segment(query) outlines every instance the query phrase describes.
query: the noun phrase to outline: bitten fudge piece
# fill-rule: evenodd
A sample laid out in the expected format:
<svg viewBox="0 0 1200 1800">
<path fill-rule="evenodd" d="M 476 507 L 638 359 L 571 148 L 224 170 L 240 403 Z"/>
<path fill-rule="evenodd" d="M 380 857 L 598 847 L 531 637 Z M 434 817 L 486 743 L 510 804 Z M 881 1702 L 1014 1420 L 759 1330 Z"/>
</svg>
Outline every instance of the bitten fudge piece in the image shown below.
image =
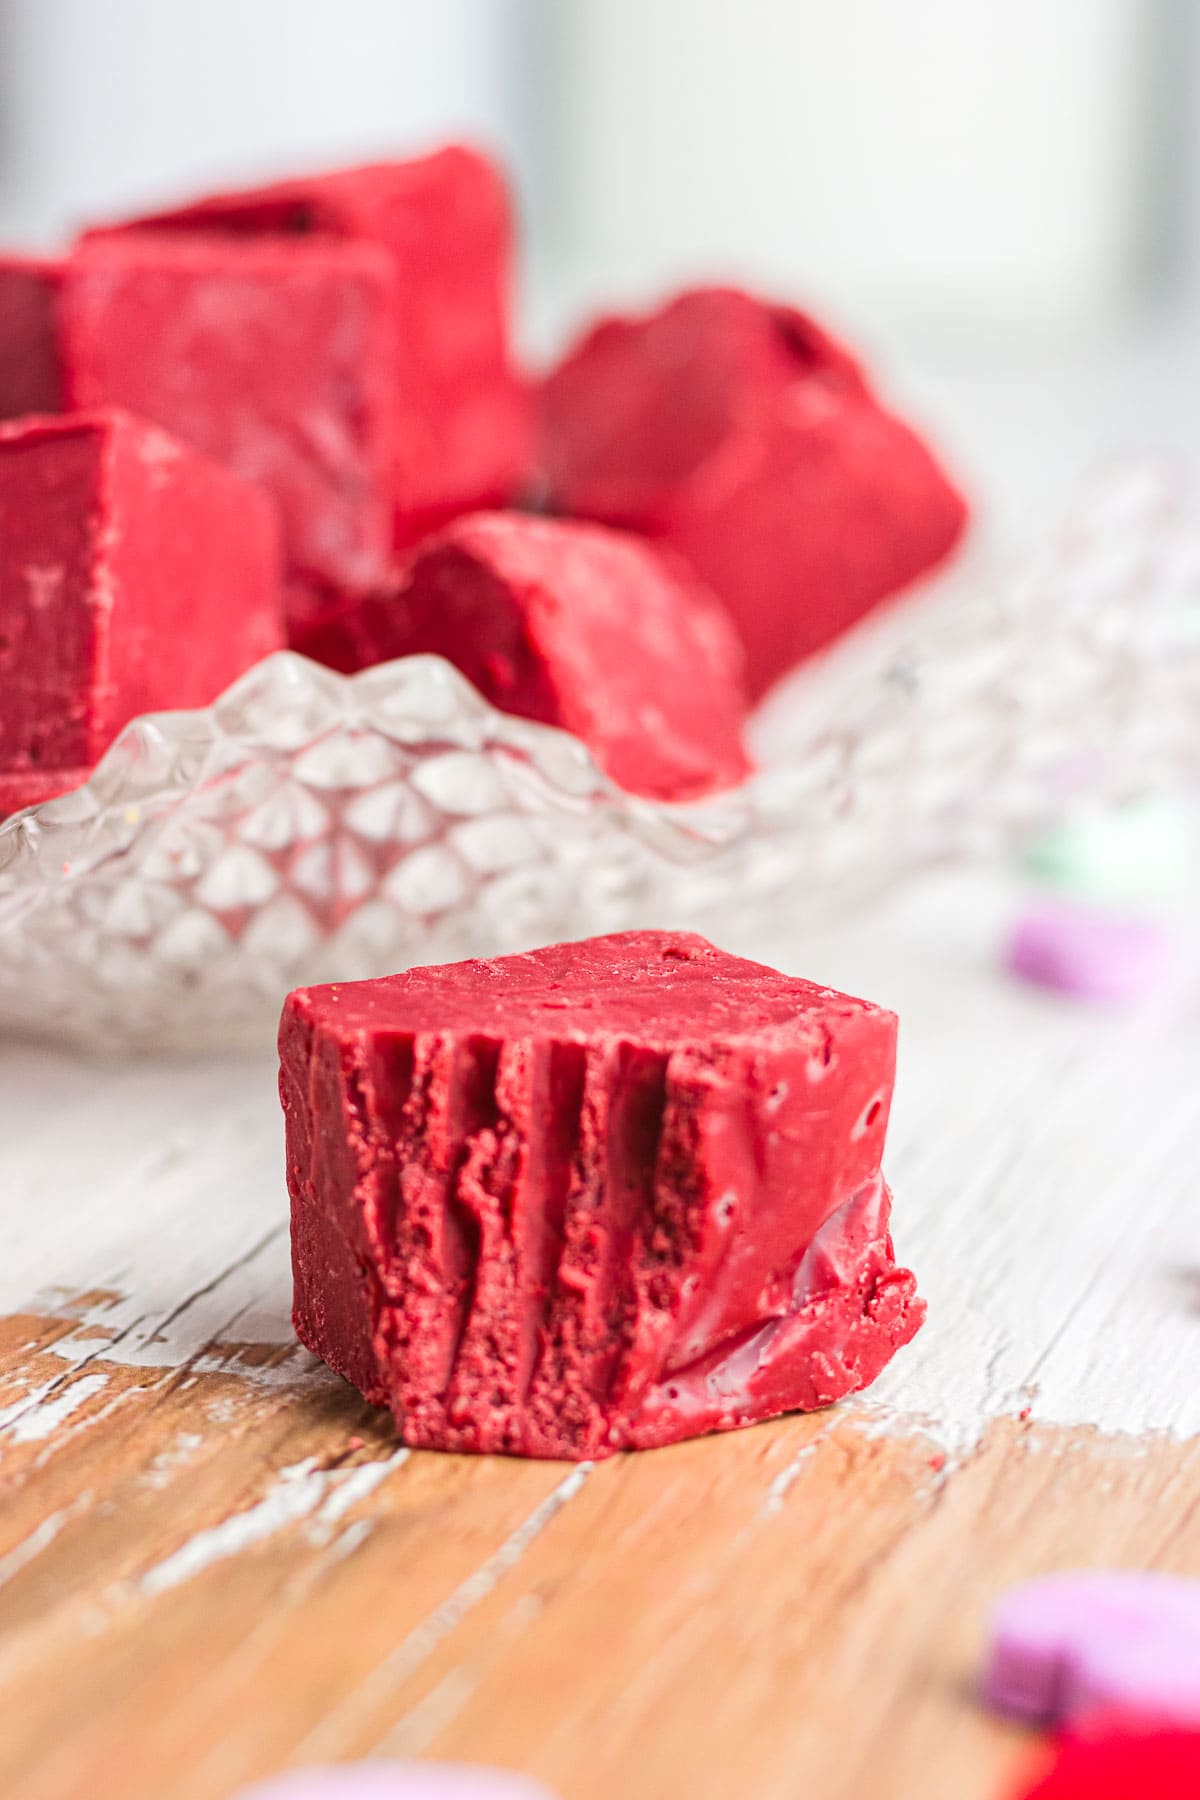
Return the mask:
<svg viewBox="0 0 1200 1800">
<path fill-rule="evenodd" d="M 150 424 L 117 411 L 32 419 L 0 427 L 0 816 L 78 786 L 124 724 L 141 712 L 208 705 L 243 670 L 283 644 L 279 534 L 274 509 L 261 493 Z"/>
<path fill-rule="evenodd" d="M 130 234 L 83 244 L 63 269 L 56 325 L 65 407 L 123 406 L 155 421 L 266 490 L 281 510 L 287 559 L 289 620 L 297 628 L 337 598 L 382 582 L 390 566 L 394 275 L 387 255 L 369 245 L 297 240 L 239 242 Z"/>
<path fill-rule="evenodd" d="M 646 318 L 611 318 L 596 325 L 545 381 L 540 395 L 544 464 L 554 510 L 636 529 L 679 550 L 727 605 L 746 643 L 750 697 L 757 699 L 794 664 L 827 644 L 881 600 L 936 564 L 953 546 L 965 524 L 966 506 L 919 437 L 877 402 L 858 363 L 805 315 L 730 289 L 689 291 Z"/>
<path fill-rule="evenodd" d="M 507 503 L 525 485 L 533 456 L 530 394 L 513 361 L 508 322 L 512 229 L 505 181 L 492 161 L 467 148 L 452 146 L 424 158 L 365 166 L 209 198 L 135 221 L 136 227 L 179 232 L 214 231 L 236 235 L 320 233 L 378 245 L 391 258 L 397 277 L 394 299 L 395 534 L 398 547 L 415 541 L 462 511 Z"/>
<path fill-rule="evenodd" d="M 880 1162 L 893 1082 L 896 1018 L 882 1009 L 723 953 L 698 936 L 645 931 L 292 994 L 285 1005 L 280 1036 L 295 1285 L 294 1323 L 301 1340 L 376 1403 L 389 1406 L 406 1443 L 437 1448 L 573 1458 L 604 1456 L 828 1404 L 870 1383 L 924 1318 L 911 1273 L 895 1266 Z"/>
<path fill-rule="evenodd" d="M 58 262 L 23 257 L 0 257 L 0 419 L 59 411 L 63 401 L 54 306 L 63 270 Z"/>
<path fill-rule="evenodd" d="M 750 770 L 740 737 L 745 710 L 740 643 L 722 607 L 685 566 L 637 538 L 600 527 L 510 513 L 484 513 L 460 518 L 416 550 L 395 588 L 347 608 L 305 639 L 305 651 L 348 673 L 405 654 L 435 653 L 452 661 L 489 700 L 510 713 L 562 727 L 583 739 L 611 779 L 632 792 L 681 801 L 739 782 Z"/>
</svg>

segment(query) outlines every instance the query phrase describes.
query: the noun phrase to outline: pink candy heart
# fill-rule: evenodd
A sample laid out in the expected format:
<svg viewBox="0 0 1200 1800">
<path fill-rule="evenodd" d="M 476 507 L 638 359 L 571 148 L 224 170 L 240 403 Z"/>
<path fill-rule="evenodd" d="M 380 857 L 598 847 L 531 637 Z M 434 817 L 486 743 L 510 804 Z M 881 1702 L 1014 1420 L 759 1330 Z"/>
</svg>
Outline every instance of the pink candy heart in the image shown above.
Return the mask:
<svg viewBox="0 0 1200 1800">
<path fill-rule="evenodd" d="M 546 1788 L 517 1772 L 470 1765 L 371 1760 L 354 1763 L 298 1770 L 279 1775 L 239 1791 L 233 1800 L 555 1800 Z"/>
<path fill-rule="evenodd" d="M 1029 1581 L 1009 1591 L 995 1609 L 991 1623 L 989 1652 L 982 1682 L 984 1698 L 997 1710 L 1028 1721 L 1046 1724 L 1069 1723 L 1103 1711 L 1138 1714 L 1164 1722 L 1200 1725 L 1200 1583 L 1168 1575 L 1125 1570 L 1069 1573 Z"/>
</svg>

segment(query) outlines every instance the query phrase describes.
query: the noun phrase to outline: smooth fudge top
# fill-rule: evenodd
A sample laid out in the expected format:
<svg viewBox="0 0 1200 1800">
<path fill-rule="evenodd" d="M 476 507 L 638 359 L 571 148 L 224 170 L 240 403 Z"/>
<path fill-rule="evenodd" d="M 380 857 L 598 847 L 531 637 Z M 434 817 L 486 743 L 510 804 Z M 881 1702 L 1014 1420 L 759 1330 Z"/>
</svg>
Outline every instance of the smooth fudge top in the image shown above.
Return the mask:
<svg viewBox="0 0 1200 1800">
<path fill-rule="evenodd" d="M 576 1041 L 626 1037 L 655 1050 L 698 1039 L 712 1045 L 762 1043 L 774 1048 L 808 1048 L 825 1044 L 824 1025 L 867 1020 L 893 1046 L 897 1020 L 887 1009 L 723 952 L 697 934 L 635 931 L 551 946 L 524 954 L 411 970 L 375 980 L 302 989 L 289 996 L 287 1012 L 338 1038 L 378 1032 L 458 1032 L 500 1037 Z"/>
</svg>

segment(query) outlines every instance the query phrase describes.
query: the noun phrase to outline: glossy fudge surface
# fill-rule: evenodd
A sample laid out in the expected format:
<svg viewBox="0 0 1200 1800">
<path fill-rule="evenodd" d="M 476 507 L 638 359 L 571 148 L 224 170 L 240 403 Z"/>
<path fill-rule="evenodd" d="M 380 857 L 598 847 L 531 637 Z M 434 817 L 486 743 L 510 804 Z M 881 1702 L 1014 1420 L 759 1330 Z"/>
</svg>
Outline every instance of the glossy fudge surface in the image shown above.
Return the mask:
<svg viewBox="0 0 1200 1800">
<path fill-rule="evenodd" d="M 608 319 L 595 326 L 548 377 L 540 393 L 543 459 L 554 510 L 642 531 L 678 550 L 727 605 L 747 645 L 749 693 L 756 699 L 797 662 L 830 642 L 877 603 L 941 560 L 962 533 L 966 505 L 917 434 L 878 403 L 856 359 L 805 315 L 734 290 L 700 288 L 645 317 Z"/>
<path fill-rule="evenodd" d="M 207 705 L 242 671 L 283 643 L 279 529 L 270 503 L 259 492 L 157 428 L 117 411 L 20 421 L 0 428 L 0 808 L 12 811 L 77 785 L 124 724 L 140 712 Z"/>
<path fill-rule="evenodd" d="M 388 257 L 369 245 L 307 240 L 234 241 L 127 234 L 85 242 L 72 256 L 64 277 L 59 317 L 66 402 L 77 407 L 121 405 L 149 417 L 267 491 L 280 511 L 289 570 L 289 612 L 297 625 L 328 604 L 329 595 L 366 589 L 383 579 L 390 565 L 394 274 Z"/>
<path fill-rule="evenodd" d="M 512 512 L 467 515 L 418 547 L 394 589 L 346 609 L 309 639 L 309 652 L 346 672 L 406 654 L 433 653 L 451 660 L 486 697 L 504 711 L 565 728 L 586 743 L 607 775 L 631 792 L 683 801 L 741 781 L 751 768 L 740 738 L 745 711 L 740 643 L 722 607 L 680 562 L 631 535 L 576 522 L 544 520 Z"/>
<path fill-rule="evenodd" d="M 508 321 L 513 228 L 503 176 L 489 159 L 466 147 L 452 146 L 422 158 L 369 165 L 208 198 L 135 221 L 137 228 L 179 232 L 219 232 L 237 236 L 317 233 L 375 244 L 390 255 L 398 278 L 394 292 L 396 456 L 394 486 L 396 540 L 400 546 L 414 541 L 461 511 L 508 502 L 525 485 L 532 458 L 531 397 L 512 356 Z"/>
<path fill-rule="evenodd" d="M 747 1424 L 788 1410 L 823 1406 L 869 1383 L 923 1318 L 911 1275 L 894 1263 L 880 1163 L 894 1071 L 896 1018 L 878 1007 L 724 954 L 697 936 L 646 931 L 293 994 L 285 1006 L 280 1038 L 295 1285 L 294 1321 L 300 1338 L 374 1402 L 390 1406 L 404 1441 L 429 1447 L 582 1458 Z"/>
<path fill-rule="evenodd" d="M 61 264 L 41 259 L 0 255 L 0 420 L 60 410 L 62 394 L 55 311 L 61 278 Z"/>
</svg>

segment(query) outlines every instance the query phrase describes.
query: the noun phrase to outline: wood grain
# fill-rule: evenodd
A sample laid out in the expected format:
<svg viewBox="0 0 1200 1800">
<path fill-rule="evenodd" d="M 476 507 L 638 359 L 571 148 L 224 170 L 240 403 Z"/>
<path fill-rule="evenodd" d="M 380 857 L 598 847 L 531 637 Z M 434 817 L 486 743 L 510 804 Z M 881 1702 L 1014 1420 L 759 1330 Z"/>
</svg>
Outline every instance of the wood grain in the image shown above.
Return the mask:
<svg viewBox="0 0 1200 1800">
<path fill-rule="evenodd" d="M 1183 988 L 1164 1017 L 1115 1022 L 1026 993 L 994 973 L 1011 897 L 993 887 L 978 905 L 957 886 L 938 902 L 925 892 L 821 942 L 727 944 L 892 1005 L 902 1014 L 900 1078 L 887 1151 L 897 1244 L 930 1301 L 930 1323 L 865 1399 L 824 1415 L 608 1463 L 595 1469 L 397 1453 L 390 1427 L 291 1339 L 286 1200 L 273 1066 L 265 1062 L 98 1066 L 17 1044 L 0 1047 L 0 1674 L 0 1795 L 22 1800 L 226 1800 L 244 1780 L 297 1763 L 380 1754 L 489 1759 L 534 1771 L 566 1800 L 796 1800 L 999 1800 L 1028 1746 L 982 1714 L 970 1695 L 987 1606 L 1008 1581 L 1041 1569 L 1109 1562 L 1200 1571 L 1200 1311 L 1197 1307 L 1200 1008 Z"/>
<path fill-rule="evenodd" d="M 1125 1441 L 1002 1418 L 973 1453 L 948 1463 L 927 1438 L 885 1436 L 836 1411 L 574 1471 L 566 1466 L 396 1453 L 388 1423 L 324 1371 L 274 1383 L 188 1369 L 138 1370 L 99 1358 L 61 1383 L 61 1399 L 101 1376 L 52 1434 L 8 1445 L 0 1473 L 0 1790 L 15 1800 L 224 1800 L 241 1781 L 290 1764 L 377 1754 L 468 1758 L 509 1764 L 538 1774 L 566 1800 L 785 1797 L 989 1800 L 1022 1750 L 1018 1735 L 989 1721 L 970 1696 L 986 1607 L 1005 1582 L 1042 1569 L 1105 1561 L 1200 1572 L 1200 1444 Z M 4 1367 L 38 1386 L 62 1373 L 52 1345 L 62 1322 L 27 1316 L 3 1322 Z M 280 1351 L 261 1350 L 262 1368 L 280 1366 Z M 246 1345 L 225 1349 L 244 1368 Z"/>
</svg>

